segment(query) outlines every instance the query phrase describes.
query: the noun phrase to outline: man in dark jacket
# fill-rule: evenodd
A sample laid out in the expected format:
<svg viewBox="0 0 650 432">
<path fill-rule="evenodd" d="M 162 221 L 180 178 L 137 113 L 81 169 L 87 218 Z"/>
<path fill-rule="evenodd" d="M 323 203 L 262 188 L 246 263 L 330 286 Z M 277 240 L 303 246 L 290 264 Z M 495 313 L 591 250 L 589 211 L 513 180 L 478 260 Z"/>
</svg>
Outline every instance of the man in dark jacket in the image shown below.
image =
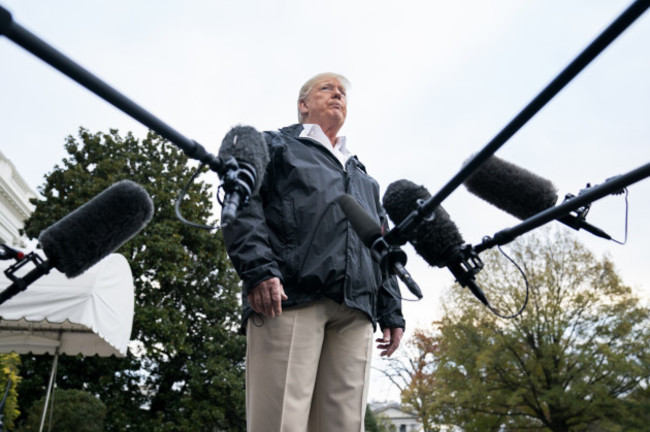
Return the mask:
<svg viewBox="0 0 650 432">
<path fill-rule="evenodd" d="M 337 202 L 341 195 L 350 193 L 380 224 L 385 224 L 385 212 L 381 209 L 378 183 L 366 174 L 365 167 L 347 149 L 345 137 L 337 137 L 347 115 L 347 80 L 339 74 L 325 73 L 312 78 L 304 84 L 299 94 L 298 107 L 300 123 L 265 135 L 269 148 L 270 160 L 259 195 L 252 197 L 250 204 L 239 212 L 235 221 L 223 229 L 229 255 L 243 282 L 243 323 L 247 337 L 246 394 L 248 431 L 363 431 L 373 334 L 376 324 L 380 325 L 384 336 L 376 340 L 382 356 L 389 356 L 398 348 L 404 327 L 399 291 L 395 278 L 384 275 L 345 217 Z"/>
</svg>

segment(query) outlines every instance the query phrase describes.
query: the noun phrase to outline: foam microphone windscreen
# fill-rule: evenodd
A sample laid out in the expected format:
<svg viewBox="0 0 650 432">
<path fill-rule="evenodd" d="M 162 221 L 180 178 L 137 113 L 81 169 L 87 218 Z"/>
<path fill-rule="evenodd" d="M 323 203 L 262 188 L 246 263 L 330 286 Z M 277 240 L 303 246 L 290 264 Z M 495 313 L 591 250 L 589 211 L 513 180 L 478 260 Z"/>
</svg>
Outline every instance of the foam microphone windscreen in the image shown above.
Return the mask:
<svg viewBox="0 0 650 432">
<path fill-rule="evenodd" d="M 376 239 L 381 236 L 381 228 L 378 222 L 372 218 L 364 208 L 350 195 L 344 194 L 339 199 L 339 204 L 353 228 L 365 245 L 370 248 Z"/>
<path fill-rule="evenodd" d="M 449 259 L 464 242 L 462 237 L 456 226 L 442 206 L 435 208 L 433 220 L 422 222 L 409 237 L 409 241 L 413 244 L 417 253 L 423 257 L 427 263 L 433 266 L 442 267 L 446 266 Z M 417 208 L 419 199 L 426 200 L 432 197 L 425 187 L 417 185 L 407 180 L 399 180 L 389 185 L 383 197 L 383 206 L 395 225 L 399 225 L 411 212 Z"/>
<path fill-rule="evenodd" d="M 514 216 L 522 220 L 526 219 L 538 213 L 554 206 L 558 198 L 556 188 L 550 181 L 513 164 L 496 157 L 492 156 L 481 165 L 464 183 L 469 192 Z"/>
<path fill-rule="evenodd" d="M 251 126 L 246 126 L 240 125 L 232 128 L 225 136 L 220 147 L 218 156 L 225 161 L 233 156 L 237 161 L 251 164 L 256 172 L 255 183 L 252 193 L 258 193 L 266 168 L 269 162 L 269 157 L 268 150 L 264 135 Z"/>
<path fill-rule="evenodd" d="M 39 236 L 39 241 L 46 257 L 54 267 L 70 278 L 78 276 L 117 249 L 142 229 L 149 221 L 153 214 L 153 204 L 146 190 L 138 184 L 128 180 L 123 180 L 109 187 L 80 207 L 43 231 Z"/>
</svg>

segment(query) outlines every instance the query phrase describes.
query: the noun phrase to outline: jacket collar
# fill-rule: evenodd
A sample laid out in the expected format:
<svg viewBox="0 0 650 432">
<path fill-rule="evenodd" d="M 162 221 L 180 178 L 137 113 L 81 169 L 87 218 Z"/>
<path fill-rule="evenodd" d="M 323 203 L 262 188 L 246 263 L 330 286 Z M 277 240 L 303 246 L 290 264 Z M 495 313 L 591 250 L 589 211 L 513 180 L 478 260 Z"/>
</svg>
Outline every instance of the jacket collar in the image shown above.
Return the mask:
<svg viewBox="0 0 650 432">
<path fill-rule="evenodd" d="M 300 134 L 304 128 L 302 124 L 295 124 L 279 129 L 280 132 L 292 137 L 298 139 Z M 365 167 L 358 159 L 356 155 L 352 155 L 347 161 L 354 160 L 359 168 L 365 173 L 367 173 Z"/>
<path fill-rule="evenodd" d="M 303 129 L 304 128 L 302 124 L 293 124 L 295 125 L 288 126 L 280 129 L 280 133 L 281 132 L 290 136 L 294 138 L 298 138 Z"/>
</svg>

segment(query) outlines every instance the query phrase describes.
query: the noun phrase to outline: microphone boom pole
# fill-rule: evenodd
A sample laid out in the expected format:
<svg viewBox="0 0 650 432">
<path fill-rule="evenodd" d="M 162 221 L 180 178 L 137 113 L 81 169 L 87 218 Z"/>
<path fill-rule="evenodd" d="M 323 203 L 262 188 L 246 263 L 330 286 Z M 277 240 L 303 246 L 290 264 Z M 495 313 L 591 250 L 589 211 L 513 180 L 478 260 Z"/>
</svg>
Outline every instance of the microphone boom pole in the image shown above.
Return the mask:
<svg viewBox="0 0 650 432">
<path fill-rule="evenodd" d="M 437 193 L 423 203 L 390 232 L 385 237 L 401 244 L 405 243 L 404 237 L 435 210 L 449 195 L 471 175 L 473 171 L 492 155 L 548 102 L 559 92 L 615 39 L 633 23 L 650 5 L 650 0 L 636 0 L 586 48 L 544 89 Z M 207 165 L 221 176 L 224 164 L 221 159 L 206 151 L 204 147 L 195 141 L 187 138 L 90 72 L 14 21 L 9 11 L 0 5 L 0 33 L 108 102 L 125 113 L 178 146 L 186 155 Z"/>
<path fill-rule="evenodd" d="M 556 219 L 561 221 L 571 212 L 604 197 L 622 190 L 628 186 L 650 176 L 650 162 L 625 174 L 612 178 L 601 184 L 582 191 L 579 195 L 572 198 L 557 206 L 550 208 L 530 217 L 514 227 L 508 228 L 498 232 L 491 238 L 487 238 L 473 248 L 478 253 L 498 245 L 503 245 L 508 243 L 517 237 Z"/>
<path fill-rule="evenodd" d="M 54 268 L 54 266 L 50 261 L 45 261 L 38 255 L 34 252 L 33 252 L 25 256 L 25 259 L 19 261 L 8 268 L 4 273 L 12 282 L 12 284 L 0 292 L 0 305 L 24 290 L 31 284 Z M 15 272 L 29 262 L 31 262 L 36 266 L 21 278 L 15 277 Z"/>
<path fill-rule="evenodd" d="M 488 159 L 529 120 L 538 112 L 573 79 L 615 39 L 621 34 L 639 17 L 650 7 L 650 0 L 636 0 L 597 37 L 525 107 L 479 152 L 445 185 L 439 191 L 424 202 L 398 225 L 385 236 L 402 244 L 406 242 L 404 238 L 426 218 L 457 188 L 469 178 L 474 171 Z"/>
<path fill-rule="evenodd" d="M 190 158 L 201 161 L 214 171 L 221 174 L 223 164 L 221 160 L 205 150 L 203 146 L 193 140 L 189 139 L 146 110 L 59 51 L 14 21 L 9 11 L 0 5 L 0 35 L 4 35 L 17 44 L 111 104 L 176 145 Z"/>
</svg>

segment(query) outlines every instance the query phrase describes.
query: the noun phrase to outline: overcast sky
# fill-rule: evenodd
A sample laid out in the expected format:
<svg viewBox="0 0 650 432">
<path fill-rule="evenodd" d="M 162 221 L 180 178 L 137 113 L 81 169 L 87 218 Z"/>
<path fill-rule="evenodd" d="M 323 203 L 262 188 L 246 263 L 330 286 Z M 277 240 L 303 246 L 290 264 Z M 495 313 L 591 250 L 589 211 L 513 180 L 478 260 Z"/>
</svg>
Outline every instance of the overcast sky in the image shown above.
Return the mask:
<svg viewBox="0 0 650 432">
<path fill-rule="evenodd" d="M 335 71 L 346 75 L 352 83 L 345 134 L 350 147 L 381 185 L 382 191 L 394 180 L 407 179 L 427 187 L 432 195 L 448 182 L 469 156 L 479 151 L 631 2 L 627 0 L 455 0 L 355 1 L 257 0 L 185 1 L 0 0 L 16 21 L 94 73 L 177 130 L 216 153 L 225 133 L 236 124 L 249 124 L 263 131 L 296 123 L 296 96 L 301 83 L 318 72 Z M 650 13 L 646 13 L 497 152 L 498 156 L 553 181 L 561 197 L 650 162 L 650 55 Z M 114 128 L 143 137 L 147 129 L 7 39 L 0 36 L 0 148 L 34 190 L 65 155 L 64 139 L 82 126 L 93 132 Z M 647 246 L 650 241 L 650 181 L 644 180 L 630 187 L 629 241 L 624 247 L 581 232 L 576 236 L 598 255 L 608 253 L 625 279 L 648 301 L 650 275 Z M 468 243 L 477 244 L 483 238 L 519 221 L 473 196 L 461 186 L 443 204 Z M 404 306 L 409 329 L 425 326 L 438 316 L 442 294 L 454 281 L 447 269 L 431 268 L 408 247 L 409 269 L 426 294 L 422 301 Z M 621 240 L 624 233 L 625 204 L 621 196 L 602 199 L 594 204 L 587 220 Z M 375 375 L 369 397 L 375 400 L 396 399 L 395 389 Z"/>
</svg>

